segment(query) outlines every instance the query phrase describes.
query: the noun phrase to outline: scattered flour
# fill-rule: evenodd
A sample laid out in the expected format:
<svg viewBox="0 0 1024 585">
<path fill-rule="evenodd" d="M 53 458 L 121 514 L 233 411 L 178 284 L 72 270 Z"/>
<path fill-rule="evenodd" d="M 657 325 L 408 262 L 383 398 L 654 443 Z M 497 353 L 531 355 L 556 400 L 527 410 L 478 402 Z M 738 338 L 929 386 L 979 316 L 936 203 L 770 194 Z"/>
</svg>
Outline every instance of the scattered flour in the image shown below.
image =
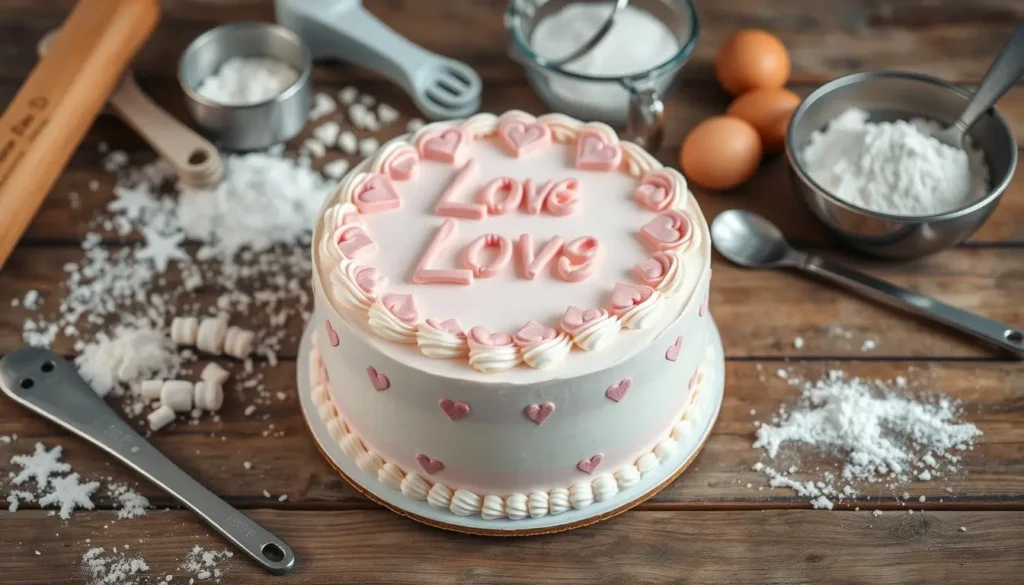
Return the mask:
<svg viewBox="0 0 1024 585">
<path fill-rule="evenodd" d="M 92 494 L 101 486 L 98 482 L 91 482 L 81 483 L 79 473 L 72 473 L 66 476 L 50 479 L 50 491 L 38 499 L 40 507 L 56 506 L 59 510 L 58 515 L 65 520 L 69 520 L 72 513 L 76 508 L 88 510 L 94 509 L 94 505 L 91 499 Z"/>
<path fill-rule="evenodd" d="M 121 394 L 129 384 L 150 378 L 169 379 L 179 372 L 181 360 L 173 343 L 163 331 L 150 328 L 147 324 L 140 327 L 117 325 L 112 335 L 98 333 L 95 341 L 86 345 L 75 361 L 81 375 L 101 397 L 116 390 Z"/>
<path fill-rule="evenodd" d="M 213 579 L 215 582 L 219 582 L 225 571 L 219 567 L 224 559 L 229 559 L 233 557 L 233 553 L 227 550 L 218 551 L 205 550 L 196 544 L 191 550 L 182 564 L 181 568 L 196 579 L 201 581 Z"/>
<path fill-rule="evenodd" d="M 88 585 L 140 585 L 141 574 L 146 573 L 150 567 L 142 557 L 130 557 L 123 553 L 113 553 L 109 556 L 105 554 L 105 549 L 101 547 L 90 548 L 82 557 L 81 567 L 87 578 Z"/>
<path fill-rule="evenodd" d="M 791 409 L 781 408 L 769 422 L 758 425 L 753 447 L 763 449 L 769 460 L 798 460 L 800 449 L 811 450 L 838 457 L 842 461 L 838 472 L 803 469 L 798 465 L 791 465 L 786 469 L 759 462 L 753 467 L 768 478 L 772 487 L 790 487 L 800 496 L 807 497 L 815 508 L 831 508 L 832 502 L 857 497 L 859 483 L 881 483 L 892 489 L 910 481 L 955 473 L 959 467 L 959 451 L 971 448 L 981 432 L 972 424 L 958 421 L 959 405 L 947 397 L 915 398 L 898 391 L 907 382 L 888 384 L 847 377 L 842 371 L 831 371 L 825 378 L 812 382 L 803 382 L 790 377 L 790 384 L 801 385 L 802 393 L 798 403 Z M 817 475 L 808 479 L 797 479 L 798 474 L 804 476 Z"/>
<path fill-rule="evenodd" d="M 148 499 L 135 491 L 125 484 L 112 483 L 107 485 L 107 493 L 117 501 L 118 519 L 130 519 L 145 516 L 150 506 Z"/>
<path fill-rule="evenodd" d="M 11 484 L 20 485 L 28 481 L 34 481 L 40 489 L 46 488 L 53 477 L 70 471 L 72 466 L 61 461 L 63 447 L 58 445 L 47 451 L 43 443 L 36 443 L 32 454 L 15 455 L 11 458 L 10 462 L 21 467 L 11 480 Z"/>
<path fill-rule="evenodd" d="M 883 213 L 908 216 L 926 216 L 954 210 L 983 196 L 988 191 L 989 173 L 982 151 L 968 141 L 964 150 L 942 144 L 932 136 L 943 128 L 937 123 L 919 118 L 876 123 L 868 121 L 870 113 L 856 108 L 848 110 L 830 122 L 826 129 L 812 134 L 808 145 L 800 154 L 808 174 L 825 189 L 837 197 L 859 207 Z"/>
<path fill-rule="evenodd" d="M 233 105 L 243 105 L 260 103 L 272 99 L 293 84 L 299 77 L 298 71 L 289 65 L 280 61 L 264 57 L 234 57 L 225 61 L 214 74 L 203 79 L 196 91 L 205 98 L 222 104 Z"/>
</svg>

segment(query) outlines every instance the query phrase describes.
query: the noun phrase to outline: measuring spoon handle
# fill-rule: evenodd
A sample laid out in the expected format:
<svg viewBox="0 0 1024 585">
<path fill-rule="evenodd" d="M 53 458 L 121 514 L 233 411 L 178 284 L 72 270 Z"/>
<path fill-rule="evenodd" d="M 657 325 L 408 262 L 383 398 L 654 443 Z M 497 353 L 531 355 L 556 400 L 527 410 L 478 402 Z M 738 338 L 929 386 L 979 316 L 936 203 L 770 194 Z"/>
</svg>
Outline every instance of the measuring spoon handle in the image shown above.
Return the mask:
<svg viewBox="0 0 1024 585">
<path fill-rule="evenodd" d="M 900 308 L 961 331 L 1020 357 L 1024 354 L 1024 331 L 949 305 L 930 297 L 908 290 L 846 266 L 817 256 L 811 256 L 799 266 L 808 272 L 852 290 L 872 299 Z"/>
<path fill-rule="evenodd" d="M 134 430 L 108 406 L 80 376 L 69 362 L 53 352 L 38 348 L 23 348 L 10 353 L 0 361 L 0 389 L 16 402 L 96 445 L 148 479 L 197 514 L 210 526 L 272 574 L 287 574 L 295 568 L 295 554 L 285 542 L 219 498 L 174 464 Z"/>
<path fill-rule="evenodd" d="M 955 124 L 961 133 L 966 133 L 977 120 L 994 105 L 997 100 L 1024 75 L 1024 25 L 1019 25 L 1013 34 L 1003 47 L 976 90 L 967 106 Z"/>
</svg>

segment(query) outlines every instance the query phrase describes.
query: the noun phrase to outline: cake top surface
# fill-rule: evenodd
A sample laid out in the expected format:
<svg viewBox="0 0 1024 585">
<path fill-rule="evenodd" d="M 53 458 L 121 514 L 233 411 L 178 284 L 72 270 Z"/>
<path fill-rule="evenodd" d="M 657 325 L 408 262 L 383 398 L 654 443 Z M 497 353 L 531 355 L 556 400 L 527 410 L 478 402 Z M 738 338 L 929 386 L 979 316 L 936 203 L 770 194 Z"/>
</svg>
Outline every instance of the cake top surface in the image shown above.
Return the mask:
<svg viewBox="0 0 1024 585">
<path fill-rule="evenodd" d="M 470 367 L 491 377 L 530 376 L 528 370 L 556 370 L 563 376 L 598 358 L 603 363 L 623 358 L 678 318 L 708 267 L 707 227 L 680 173 L 663 166 L 635 144 L 621 141 L 610 127 L 553 114 L 538 117 L 511 110 L 499 117 L 484 113 L 463 121 L 430 124 L 413 135 L 393 140 L 346 176 L 328 202 L 315 234 L 317 272 L 329 302 L 352 325 L 368 329 L 381 349 L 423 368 L 453 375 Z"/>
</svg>

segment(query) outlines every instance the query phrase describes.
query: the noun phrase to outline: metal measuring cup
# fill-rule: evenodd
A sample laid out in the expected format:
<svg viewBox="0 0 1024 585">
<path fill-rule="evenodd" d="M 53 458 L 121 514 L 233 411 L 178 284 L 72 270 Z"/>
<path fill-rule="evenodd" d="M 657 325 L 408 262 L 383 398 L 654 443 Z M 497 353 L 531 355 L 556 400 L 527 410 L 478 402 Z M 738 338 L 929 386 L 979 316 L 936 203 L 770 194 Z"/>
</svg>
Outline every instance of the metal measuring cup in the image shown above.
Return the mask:
<svg viewBox="0 0 1024 585">
<path fill-rule="evenodd" d="M 688 61 L 698 38 L 699 25 L 696 12 L 690 0 L 631 0 L 630 5 L 646 11 L 667 25 L 676 35 L 680 48 L 670 59 L 652 68 L 623 76 L 598 76 L 576 73 L 567 68 L 570 63 L 563 59 L 553 60 L 538 54 L 531 47 L 531 37 L 537 25 L 544 19 L 558 12 L 577 0 L 551 0 L 542 4 L 531 0 L 511 0 L 505 18 L 509 52 L 512 58 L 524 66 L 530 85 L 551 109 L 585 120 L 599 120 L 618 127 L 625 126 L 627 138 L 652 151 L 660 146 L 664 133 L 664 107 L 662 99 L 669 91 L 683 65 Z"/>
</svg>

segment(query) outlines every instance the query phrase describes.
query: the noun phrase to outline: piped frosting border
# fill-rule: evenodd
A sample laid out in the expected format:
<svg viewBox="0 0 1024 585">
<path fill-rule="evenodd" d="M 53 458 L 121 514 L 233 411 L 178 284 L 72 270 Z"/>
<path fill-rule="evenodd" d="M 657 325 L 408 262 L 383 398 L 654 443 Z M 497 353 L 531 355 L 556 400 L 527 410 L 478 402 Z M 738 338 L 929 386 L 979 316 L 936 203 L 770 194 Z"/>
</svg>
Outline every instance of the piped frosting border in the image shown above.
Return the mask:
<svg viewBox="0 0 1024 585">
<path fill-rule="evenodd" d="M 572 348 L 593 352 L 612 343 L 622 329 L 642 329 L 659 326 L 667 299 L 693 291 L 680 291 L 684 281 L 682 255 L 700 243 L 702 222 L 692 217 L 686 208 L 691 196 L 680 172 L 664 166 L 635 143 L 620 140 L 615 130 L 601 123 L 585 123 L 561 114 L 548 114 L 538 117 L 513 109 L 501 115 L 479 114 L 460 122 L 438 122 L 387 143 L 366 163 L 372 173 L 360 172 L 358 167 L 343 178 L 323 215 L 323 230 L 318 249 L 322 262 L 330 262 L 329 286 L 340 313 L 365 320 L 376 336 L 398 343 L 416 345 L 425 356 L 440 359 L 466 359 L 469 365 L 484 373 L 508 370 L 524 363 L 532 368 L 551 368 L 566 358 Z M 411 180 L 422 157 L 458 162 L 465 142 L 495 137 L 512 153 L 529 152 L 535 142 L 528 131 L 540 128 L 538 135 L 560 144 L 578 143 L 578 165 L 582 159 L 640 179 L 632 199 L 652 212 L 654 218 L 637 233 L 654 253 L 636 264 L 634 275 L 639 284 L 615 283 L 611 290 L 612 306 L 597 308 L 568 307 L 556 331 L 557 343 L 525 343 L 502 346 L 473 343 L 473 336 L 453 319 L 444 321 L 452 325 L 439 331 L 436 320 L 413 310 L 397 315 L 385 301 L 388 280 L 378 277 L 366 257 L 377 251 L 360 216 L 392 205 L 391 195 L 382 187 L 371 199 L 363 195 L 374 178 L 389 176 L 397 180 Z M 459 282 L 470 277 L 467 270 L 448 270 L 428 275 L 438 282 Z M 555 268 L 566 278 L 587 276 L 572 272 L 580 267 L 561 262 Z M 439 230 L 439 238 L 452 237 L 456 225 L 449 217 Z M 600 310 L 599 319 L 578 321 L 569 314 L 591 315 Z M 618 156 L 601 158 L 602 149 L 614 149 Z M 634 302 L 616 306 L 615 298 L 630 299 Z M 411 294 L 401 306 L 415 306 Z M 618 293 L 623 286 L 632 292 L 625 297 Z M 672 233 L 679 234 L 678 240 L 666 239 Z"/>
<path fill-rule="evenodd" d="M 319 417 L 344 454 L 363 471 L 376 477 L 378 481 L 412 499 L 425 501 L 432 507 L 448 510 L 458 516 L 479 516 L 485 520 L 539 518 L 563 513 L 573 509 L 581 510 L 596 502 L 603 502 L 630 487 L 674 455 L 680 441 L 694 431 L 693 421 L 700 417 L 700 396 L 710 368 L 713 351 L 708 345 L 705 356 L 693 379 L 689 402 L 667 435 L 660 440 L 632 464 L 590 480 L 550 490 L 506 495 L 480 494 L 429 480 L 415 472 L 408 472 L 369 448 L 346 424 L 330 396 L 329 382 L 322 360 L 317 339 L 313 334 L 310 358 L 310 397 Z"/>
</svg>

